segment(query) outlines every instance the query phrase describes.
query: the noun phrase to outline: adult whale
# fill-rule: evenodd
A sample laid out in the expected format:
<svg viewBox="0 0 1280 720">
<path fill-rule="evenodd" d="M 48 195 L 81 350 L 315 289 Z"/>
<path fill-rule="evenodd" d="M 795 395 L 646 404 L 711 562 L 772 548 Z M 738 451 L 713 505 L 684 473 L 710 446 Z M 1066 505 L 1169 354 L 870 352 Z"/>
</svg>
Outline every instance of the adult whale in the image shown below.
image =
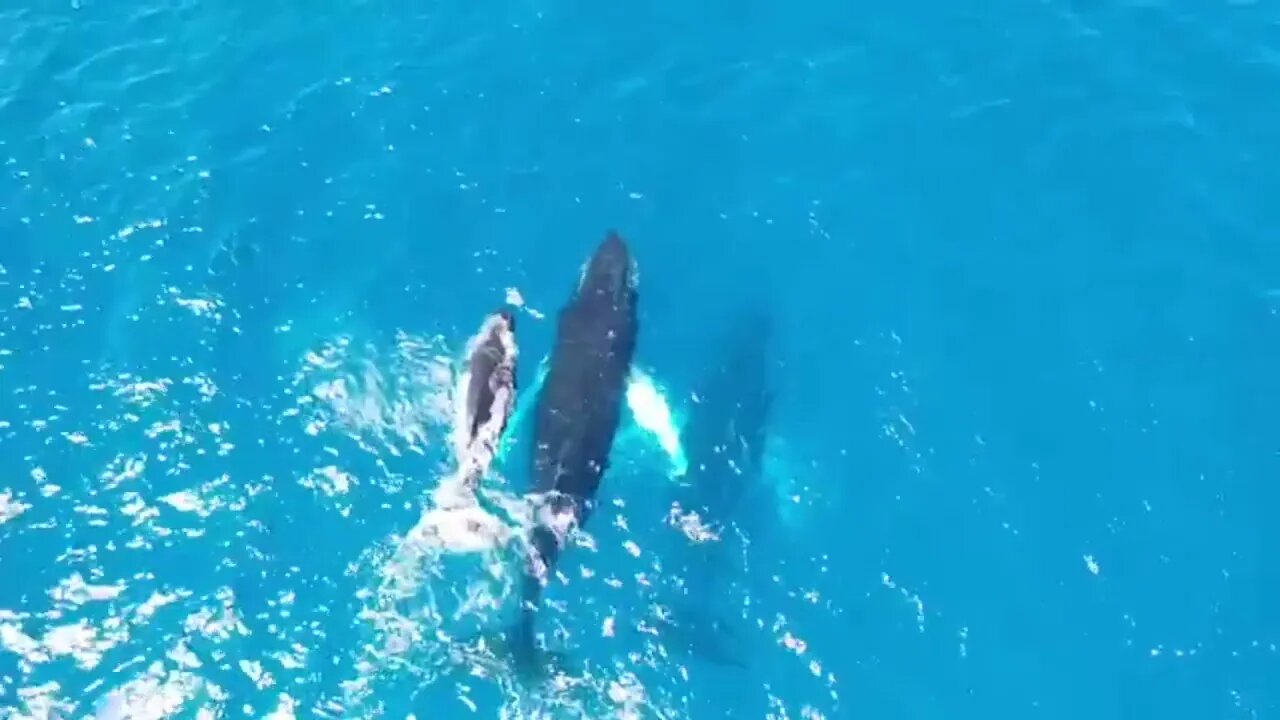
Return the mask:
<svg viewBox="0 0 1280 720">
<path fill-rule="evenodd" d="M 637 298 L 635 265 L 625 241 L 611 229 L 584 267 L 576 292 L 559 313 L 556 338 L 547 375 L 536 402 L 532 469 L 534 514 L 522 587 L 522 607 L 510 639 L 517 658 L 527 664 L 534 659 L 534 622 L 543 589 L 573 528 L 583 527 L 591 513 L 618 426 L 637 336 Z"/>
</svg>

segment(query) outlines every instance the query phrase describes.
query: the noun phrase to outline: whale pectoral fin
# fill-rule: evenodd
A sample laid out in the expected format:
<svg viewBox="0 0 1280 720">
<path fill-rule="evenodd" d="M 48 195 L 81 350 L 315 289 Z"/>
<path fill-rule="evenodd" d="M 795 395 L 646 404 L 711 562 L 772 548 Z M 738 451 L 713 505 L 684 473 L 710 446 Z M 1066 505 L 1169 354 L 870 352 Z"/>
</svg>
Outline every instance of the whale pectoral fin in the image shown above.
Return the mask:
<svg viewBox="0 0 1280 720">
<path fill-rule="evenodd" d="M 660 449 L 670 465 L 668 477 L 682 477 L 688 471 L 688 463 L 681 437 L 682 428 L 665 390 L 646 369 L 633 365 L 627 377 L 625 391 L 625 402 L 634 426 L 641 432 L 645 440 Z"/>
</svg>

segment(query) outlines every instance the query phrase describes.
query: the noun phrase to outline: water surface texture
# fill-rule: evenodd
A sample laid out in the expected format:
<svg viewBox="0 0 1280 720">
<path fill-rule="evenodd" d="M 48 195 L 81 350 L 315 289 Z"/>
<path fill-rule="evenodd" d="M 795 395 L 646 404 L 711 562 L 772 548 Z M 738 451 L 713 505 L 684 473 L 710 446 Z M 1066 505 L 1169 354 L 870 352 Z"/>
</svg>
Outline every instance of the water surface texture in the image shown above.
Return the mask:
<svg viewBox="0 0 1280 720">
<path fill-rule="evenodd" d="M 105 0 L 15 1 L 0 14 L 0 718 L 853 718 L 1280 718 L 1280 445 L 1276 430 L 1280 345 L 1280 12 L 1273 3 L 1163 1 L 691 3 Z M 640 274 L 637 401 L 669 402 L 672 423 L 626 413 L 588 536 L 566 553 L 538 625 L 560 654 L 547 683 L 521 680 L 490 636 L 511 611 L 516 578 L 509 552 L 434 555 L 406 539 L 452 466 L 453 381 L 467 340 L 500 303 L 517 303 L 521 388 L 532 388 L 582 264 L 609 227 L 628 237 Z M 529 483 L 527 414 L 487 486 L 513 494 Z"/>
</svg>

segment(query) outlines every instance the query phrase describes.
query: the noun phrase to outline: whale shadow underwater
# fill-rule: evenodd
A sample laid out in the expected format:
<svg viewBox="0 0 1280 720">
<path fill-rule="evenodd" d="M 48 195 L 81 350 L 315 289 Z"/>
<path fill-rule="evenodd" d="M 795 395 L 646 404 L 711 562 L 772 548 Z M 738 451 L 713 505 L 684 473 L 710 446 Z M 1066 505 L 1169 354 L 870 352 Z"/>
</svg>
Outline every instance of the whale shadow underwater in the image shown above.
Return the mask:
<svg viewBox="0 0 1280 720">
<path fill-rule="evenodd" d="M 777 502 L 776 490 L 768 485 L 763 470 L 765 446 L 776 393 L 770 357 L 775 335 L 772 316 L 759 305 L 738 312 L 726 325 L 725 333 L 711 346 L 721 348 L 692 389 L 695 401 L 689 410 L 681 436 L 689 467 L 675 493 L 675 505 L 668 519 L 680 534 L 669 553 L 678 596 L 664 627 L 664 638 L 696 657 L 718 665 L 743 668 L 748 664 L 727 601 L 731 598 L 747 598 L 748 545 L 763 538 L 774 526 L 773 504 Z"/>
</svg>

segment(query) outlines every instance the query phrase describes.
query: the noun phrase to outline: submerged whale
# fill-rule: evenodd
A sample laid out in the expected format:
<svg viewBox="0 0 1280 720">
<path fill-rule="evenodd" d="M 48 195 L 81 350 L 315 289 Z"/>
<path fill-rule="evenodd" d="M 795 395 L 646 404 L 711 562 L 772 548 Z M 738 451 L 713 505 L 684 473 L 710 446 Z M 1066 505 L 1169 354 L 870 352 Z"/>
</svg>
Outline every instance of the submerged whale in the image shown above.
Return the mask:
<svg viewBox="0 0 1280 720">
<path fill-rule="evenodd" d="M 692 492 L 688 502 L 714 524 L 721 527 L 742 518 L 736 517 L 745 497 L 757 491 L 763 475 L 764 453 L 775 394 L 771 362 L 771 350 L 775 332 L 772 318 L 761 306 L 752 306 L 722 324 L 727 329 L 716 343 L 719 353 L 696 388 L 700 402 L 691 413 L 682 434 L 690 466 L 685 479 Z"/>
<path fill-rule="evenodd" d="M 695 386 L 696 406 L 690 411 L 681 439 L 689 462 L 676 505 L 688 513 L 672 523 L 684 533 L 668 567 L 681 592 L 664 631 L 694 655 L 721 665 L 745 667 L 747 662 L 732 617 L 748 593 L 744 585 L 746 550 L 751 540 L 774 541 L 760 532 L 768 528 L 760 516 L 776 503 L 764 474 L 764 453 L 776 390 L 771 357 L 774 331 L 772 316 L 760 306 L 754 306 L 719 324 L 727 331 L 713 342 L 719 353 L 710 359 L 705 376 Z"/>
<path fill-rule="evenodd" d="M 518 659 L 531 661 L 535 652 L 533 630 L 541 595 L 572 530 L 583 526 L 591 514 L 619 422 L 638 331 L 636 273 L 629 249 L 618 233 L 610 231 L 586 264 L 575 293 L 558 314 L 557 332 L 548 371 L 534 409 L 535 434 L 531 460 L 534 514 L 522 584 L 522 608 L 510 638 Z"/>
</svg>

